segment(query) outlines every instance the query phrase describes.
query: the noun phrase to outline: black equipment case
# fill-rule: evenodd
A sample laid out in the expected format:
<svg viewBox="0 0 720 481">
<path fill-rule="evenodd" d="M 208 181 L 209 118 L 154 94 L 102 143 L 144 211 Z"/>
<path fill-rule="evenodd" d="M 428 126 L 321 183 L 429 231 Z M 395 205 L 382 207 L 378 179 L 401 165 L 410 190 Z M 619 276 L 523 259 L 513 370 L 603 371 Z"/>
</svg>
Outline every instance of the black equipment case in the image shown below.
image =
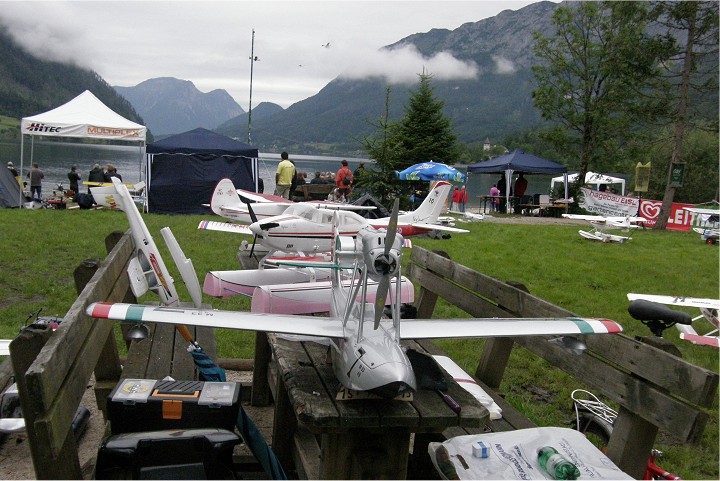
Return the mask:
<svg viewBox="0 0 720 481">
<path fill-rule="evenodd" d="M 107 405 L 108 418 L 111 422 L 111 434 L 173 429 L 218 428 L 233 431 L 237 422 L 240 405 L 240 384 L 231 382 L 175 381 L 136 379 L 122 379 L 110 394 Z"/>
</svg>

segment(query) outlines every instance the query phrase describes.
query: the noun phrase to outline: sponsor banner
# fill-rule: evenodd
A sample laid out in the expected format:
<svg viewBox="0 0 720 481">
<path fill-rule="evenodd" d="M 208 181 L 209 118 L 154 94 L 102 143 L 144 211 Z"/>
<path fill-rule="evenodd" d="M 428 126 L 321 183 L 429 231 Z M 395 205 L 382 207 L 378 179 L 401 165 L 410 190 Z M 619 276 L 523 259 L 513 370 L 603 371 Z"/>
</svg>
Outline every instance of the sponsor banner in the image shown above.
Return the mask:
<svg viewBox="0 0 720 481">
<path fill-rule="evenodd" d="M 106 127 L 83 124 L 70 124 L 39 122 L 23 123 L 22 130 L 22 134 L 49 136 L 111 139 L 132 140 L 142 141 L 145 137 L 145 129 Z"/>
<path fill-rule="evenodd" d="M 617 194 L 592 190 L 585 188 L 580 189 L 582 194 L 580 198 L 579 205 L 590 213 L 606 216 L 634 216 L 638 213 L 639 199 L 635 197 L 627 197 Z"/>
<path fill-rule="evenodd" d="M 684 207 L 693 207 L 693 204 L 677 203 L 672 203 L 671 212 L 666 227 L 667 230 L 690 231 L 691 229 L 692 214 L 684 209 Z M 662 205 L 661 201 L 642 199 L 640 211 L 640 216 L 648 219 L 647 226 L 653 227 L 660 213 Z"/>
<path fill-rule="evenodd" d="M 627 197 L 607 192 L 596 191 L 581 187 L 581 193 L 579 205 L 590 213 L 606 216 L 633 216 L 638 215 L 647 219 L 646 226 L 653 227 L 661 211 L 662 201 L 642 199 L 635 197 Z M 684 207 L 693 207 L 693 204 L 673 203 L 666 228 L 667 230 L 690 231 L 692 218 L 692 214 L 684 209 Z"/>
</svg>

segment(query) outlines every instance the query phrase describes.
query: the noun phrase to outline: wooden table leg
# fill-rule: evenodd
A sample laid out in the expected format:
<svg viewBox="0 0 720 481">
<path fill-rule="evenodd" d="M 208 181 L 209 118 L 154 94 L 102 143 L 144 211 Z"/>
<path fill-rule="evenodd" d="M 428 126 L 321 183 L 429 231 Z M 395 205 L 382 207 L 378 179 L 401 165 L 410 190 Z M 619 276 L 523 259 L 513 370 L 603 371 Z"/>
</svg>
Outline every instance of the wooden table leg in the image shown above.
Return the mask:
<svg viewBox="0 0 720 481">
<path fill-rule="evenodd" d="M 409 430 L 402 428 L 388 428 L 381 431 L 356 429 L 341 434 L 331 433 L 321 435 L 321 442 L 320 479 L 406 479 L 409 454 L 410 438 Z"/>
</svg>

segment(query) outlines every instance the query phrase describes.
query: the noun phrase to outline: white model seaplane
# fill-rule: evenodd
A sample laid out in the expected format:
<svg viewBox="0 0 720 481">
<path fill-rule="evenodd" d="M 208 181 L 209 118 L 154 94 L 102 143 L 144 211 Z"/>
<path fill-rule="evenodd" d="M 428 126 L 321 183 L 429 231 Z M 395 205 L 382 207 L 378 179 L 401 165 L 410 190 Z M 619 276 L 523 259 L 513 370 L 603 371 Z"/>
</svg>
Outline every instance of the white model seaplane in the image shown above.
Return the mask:
<svg viewBox="0 0 720 481">
<path fill-rule="evenodd" d="M 621 326 L 610 320 L 577 318 L 437 319 L 400 319 L 400 302 L 390 295 L 392 318 L 382 318 L 389 286 L 400 281 L 402 239 L 394 220 L 388 224 L 387 232 L 366 226 L 354 237 L 336 234 L 332 252 L 332 285 L 330 317 L 302 316 L 217 310 L 200 308 L 180 308 L 169 274 L 135 206 L 129 200 L 126 188 L 118 181 L 116 194 L 104 193 L 114 203 L 125 209 L 136 241 L 136 258 L 142 266 L 148 288 L 159 294 L 164 307 L 117 303 L 93 303 L 86 309 L 90 317 L 135 322 L 157 322 L 272 332 L 329 338 L 333 369 L 339 381 L 347 388 L 362 391 L 370 391 L 388 399 L 418 388 L 410 363 L 400 343 L 401 339 L 448 338 L 542 335 L 569 335 L 622 332 Z M 177 245 L 171 242 L 168 246 L 176 259 L 181 261 L 181 274 L 189 288 L 198 294 L 197 280 L 187 267 L 191 265 Z M 379 283 L 375 303 L 366 302 L 367 283 L 371 278 Z M 340 271 L 349 271 L 351 278 L 349 286 L 341 282 Z M 398 219 L 396 203 L 391 219 Z M 130 269 L 131 277 L 137 274 L 136 270 Z"/>
<path fill-rule="evenodd" d="M 718 318 L 718 312 L 720 309 L 720 299 L 704 298 L 698 298 L 679 296 L 651 295 L 646 294 L 628 293 L 627 296 L 630 301 L 641 300 L 672 306 L 700 308 L 701 314 L 691 319 L 691 323 L 687 324 L 681 323 L 674 324 L 680 332 L 680 338 L 698 344 L 720 347 L 720 340 L 719 336 L 720 322 Z M 695 328 L 696 320 L 704 319 L 712 325 L 711 330 L 704 334 L 699 334 Z"/>
<path fill-rule="evenodd" d="M 333 240 L 333 224 L 337 226 L 340 235 L 354 237 L 362 229 L 368 226 L 379 228 L 387 227 L 390 218 L 366 219 L 354 212 L 316 207 L 310 203 L 291 203 L 281 215 L 260 219 L 255 213 L 256 204 L 249 204 L 245 207 L 254 221 L 249 226 L 211 221 L 201 221 L 198 228 L 250 235 L 254 236 L 255 244 L 260 244 L 270 252 L 260 262 L 260 271 L 239 270 L 211 271 L 207 274 L 203 286 L 203 292 L 215 296 L 225 296 L 239 294 L 250 295 L 257 286 L 284 283 L 294 283 L 329 280 L 329 270 L 322 268 L 299 268 L 263 269 L 267 264 L 272 262 L 272 256 L 279 254 L 282 260 L 287 260 L 288 255 L 318 257 L 330 251 Z M 416 210 L 398 216 L 398 231 L 406 237 L 436 231 L 466 233 L 470 231 L 446 225 L 438 222 L 445 200 L 452 187 L 448 182 L 439 182 Z M 241 202 L 231 182 L 227 181 L 219 194 L 217 190 L 213 198 L 214 209 L 220 211 L 225 204 L 235 206 Z"/>
<path fill-rule="evenodd" d="M 622 243 L 633 238 L 630 237 L 610 234 L 606 231 L 617 230 L 621 230 L 627 232 L 632 229 L 640 228 L 640 224 L 647 222 L 646 218 L 633 216 L 607 216 L 593 215 L 571 214 L 562 214 L 563 217 L 571 219 L 584 220 L 588 221 L 593 227 L 592 231 L 579 230 L 578 233 L 586 239 L 599 241 L 607 243 L 610 242 Z"/>
<path fill-rule="evenodd" d="M 209 207 L 217 215 L 239 223 L 248 224 L 271 217 L 283 214 L 288 207 L 297 203 L 282 197 L 274 195 L 257 193 L 236 188 L 230 179 L 225 178 L 219 181 L 213 193 Z M 373 210 L 375 206 L 363 206 L 346 203 L 319 200 L 301 202 L 299 203 L 313 206 L 320 209 L 358 211 Z M 251 214 L 248 204 L 253 205 Z"/>
<path fill-rule="evenodd" d="M 691 213 L 699 219 L 692 224 L 701 225 L 700 227 L 694 227 L 693 231 L 700 234 L 702 240 L 708 244 L 714 245 L 720 241 L 720 209 L 695 208 L 691 207 L 684 207 L 683 209 Z"/>
</svg>

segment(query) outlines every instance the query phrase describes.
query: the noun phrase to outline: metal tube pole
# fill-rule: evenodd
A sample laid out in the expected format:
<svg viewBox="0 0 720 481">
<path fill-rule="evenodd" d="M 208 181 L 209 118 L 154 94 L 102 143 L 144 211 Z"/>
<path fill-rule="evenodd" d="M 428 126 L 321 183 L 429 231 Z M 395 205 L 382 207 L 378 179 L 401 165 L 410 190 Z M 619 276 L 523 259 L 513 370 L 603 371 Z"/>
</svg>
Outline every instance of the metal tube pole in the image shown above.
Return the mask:
<svg viewBox="0 0 720 481">
<path fill-rule="evenodd" d="M 251 123 L 252 101 L 252 90 L 253 72 L 254 62 L 256 59 L 254 55 L 254 40 L 255 32 L 252 28 L 251 53 L 250 59 L 251 63 L 250 78 L 249 101 L 248 120 L 248 126 L 247 143 L 251 146 Z"/>
</svg>

